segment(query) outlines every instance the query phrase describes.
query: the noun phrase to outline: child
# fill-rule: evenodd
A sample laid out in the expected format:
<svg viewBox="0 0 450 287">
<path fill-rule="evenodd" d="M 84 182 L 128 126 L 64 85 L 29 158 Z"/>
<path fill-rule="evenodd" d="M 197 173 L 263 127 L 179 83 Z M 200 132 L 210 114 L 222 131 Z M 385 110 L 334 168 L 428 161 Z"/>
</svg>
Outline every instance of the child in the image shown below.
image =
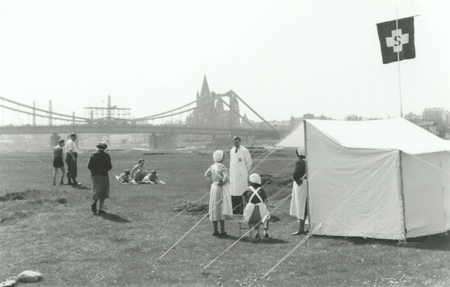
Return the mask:
<svg viewBox="0 0 450 287">
<path fill-rule="evenodd" d="M 156 171 L 154 170 L 152 170 L 149 175 L 145 176 L 147 177 L 143 179 L 146 180 L 150 183 L 153 184 L 167 184 L 164 182 L 159 180 L 159 177 Z"/>
<path fill-rule="evenodd" d="M 229 183 L 229 174 L 228 170 L 223 163 L 224 159 L 224 151 L 218 150 L 213 153 L 213 158 L 215 162 L 205 173 L 205 177 L 212 183 L 210 191 L 210 198 L 209 209 L 210 219 L 213 223 L 213 227 L 214 231 L 213 236 L 229 236 L 225 231 L 225 215 L 232 215 L 231 201 L 231 197 Z M 218 231 L 218 221 L 220 221 L 221 232 Z"/>
<path fill-rule="evenodd" d="M 127 169 L 125 169 L 123 173 L 119 176 L 118 181 L 121 183 L 127 183 L 131 182 L 130 173 L 131 172 Z"/>
<path fill-rule="evenodd" d="M 63 148 L 65 143 L 65 139 L 61 139 L 58 144 L 53 148 L 54 153 L 53 168 L 54 166 L 53 179 L 53 184 L 55 187 L 56 183 L 56 177 L 58 169 L 61 169 L 62 173 L 61 182 L 60 180 L 60 185 L 64 184 L 63 178 L 64 180 L 65 170 L 63 158 Z"/>
<path fill-rule="evenodd" d="M 265 203 L 267 199 L 266 191 L 261 187 L 261 179 L 258 174 L 254 173 L 249 176 L 250 184 L 249 188 L 246 189 L 243 194 L 244 204 L 246 204 L 244 211 L 244 221 L 248 223 L 250 228 L 256 224 L 255 228 L 257 231 L 255 238 L 259 238 L 259 225 L 262 223 L 264 227 L 264 238 L 268 238 L 269 234 L 267 233 L 268 227 L 268 219 L 270 218 L 270 214 Z M 251 238 L 251 232 L 250 234 L 250 240 Z"/>
</svg>

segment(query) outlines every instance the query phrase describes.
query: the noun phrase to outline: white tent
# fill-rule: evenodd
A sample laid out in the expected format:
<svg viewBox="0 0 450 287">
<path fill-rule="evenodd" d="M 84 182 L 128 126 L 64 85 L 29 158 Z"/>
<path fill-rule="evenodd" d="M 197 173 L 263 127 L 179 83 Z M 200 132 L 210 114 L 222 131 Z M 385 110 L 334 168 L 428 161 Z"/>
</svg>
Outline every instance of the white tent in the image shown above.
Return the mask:
<svg viewBox="0 0 450 287">
<path fill-rule="evenodd" d="M 440 233 L 450 230 L 450 141 L 441 139 L 404 119 L 397 119 L 366 121 L 340 121 L 306 120 L 296 128 L 275 146 L 282 147 L 296 147 L 304 146 L 306 150 L 310 223 L 310 229 L 314 229 L 322 223 L 322 227 L 314 234 L 336 236 L 355 236 L 384 239 L 402 239 Z"/>
</svg>

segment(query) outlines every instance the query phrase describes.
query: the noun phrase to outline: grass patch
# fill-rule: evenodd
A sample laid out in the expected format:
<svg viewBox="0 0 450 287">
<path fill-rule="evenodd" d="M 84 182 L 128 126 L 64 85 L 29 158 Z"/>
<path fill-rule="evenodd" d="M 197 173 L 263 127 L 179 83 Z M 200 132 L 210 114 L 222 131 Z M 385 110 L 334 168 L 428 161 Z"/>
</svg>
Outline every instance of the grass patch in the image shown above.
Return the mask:
<svg viewBox="0 0 450 287">
<path fill-rule="evenodd" d="M 302 240 L 303 236 L 293 237 L 289 234 L 298 227 L 297 221 L 289 216 L 289 199 L 272 214 L 269 232 L 271 238 L 251 244 L 245 237 L 217 259 L 221 253 L 238 239 L 238 218 L 225 220 L 225 228 L 230 237 L 220 238 L 212 236 L 212 225 L 208 219 L 200 220 L 207 213 L 210 187 L 203 174 L 213 162 L 210 153 L 153 154 L 144 154 L 138 151 L 111 151 L 112 162 L 110 198 L 106 200 L 105 209 L 107 213 L 101 216 L 93 216 L 90 207 L 92 200 L 92 186 L 89 172 L 86 167 L 90 152 L 80 153 L 78 161 L 79 181 L 84 184 L 82 189 L 69 186 L 52 186 L 52 152 L 22 152 L 0 153 L 0 256 L 2 260 L 0 267 L 0 282 L 25 270 L 35 270 L 44 274 L 44 280 L 32 286 L 275 286 L 450 286 L 450 252 L 448 235 L 437 235 L 410 240 L 421 244 L 401 246 L 396 241 L 333 237 L 311 237 L 264 280 L 259 279 L 278 261 Z M 254 171 L 261 175 L 269 198 L 278 193 L 271 201 L 276 206 L 291 193 L 290 183 L 294 166 L 285 167 L 295 159 L 295 153 L 277 152 L 271 155 Z M 155 169 L 166 185 L 121 185 L 112 178 L 126 169 L 132 168 L 139 158 L 144 158 L 148 170 Z M 27 180 L 20 182 L 10 180 L 11 174 L 27 174 Z M 163 259 L 161 255 L 183 237 Z M 174 216 L 187 207 L 187 211 L 169 222 Z M 185 235 L 197 222 L 198 224 L 189 234 Z M 217 258 L 212 265 L 205 269 L 206 265 Z M 255 160 L 254 167 L 261 161 Z"/>
<path fill-rule="evenodd" d="M 186 200 L 184 201 L 180 201 L 173 204 L 172 209 L 173 212 L 182 212 L 182 211 L 190 213 L 199 214 L 205 214 L 209 212 L 209 203 L 207 202 L 199 202 L 192 200 Z"/>
</svg>

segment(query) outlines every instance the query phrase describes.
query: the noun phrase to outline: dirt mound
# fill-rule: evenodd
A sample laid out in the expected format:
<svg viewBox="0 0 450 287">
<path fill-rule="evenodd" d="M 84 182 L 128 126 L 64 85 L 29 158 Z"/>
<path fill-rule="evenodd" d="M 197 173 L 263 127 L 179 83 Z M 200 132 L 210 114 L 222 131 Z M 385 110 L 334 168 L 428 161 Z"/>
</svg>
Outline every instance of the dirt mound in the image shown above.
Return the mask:
<svg viewBox="0 0 450 287">
<path fill-rule="evenodd" d="M 0 202 L 10 201 L 17 200 L 23 200 L 27 198 L 28 197 L 33 196 L 39 193 L 37 190 L 26 190 L 28 191 L 19 192 L 15 192 L 7 193 L 6 195 L 2 196 L 0 196 Z"/>
</svg>

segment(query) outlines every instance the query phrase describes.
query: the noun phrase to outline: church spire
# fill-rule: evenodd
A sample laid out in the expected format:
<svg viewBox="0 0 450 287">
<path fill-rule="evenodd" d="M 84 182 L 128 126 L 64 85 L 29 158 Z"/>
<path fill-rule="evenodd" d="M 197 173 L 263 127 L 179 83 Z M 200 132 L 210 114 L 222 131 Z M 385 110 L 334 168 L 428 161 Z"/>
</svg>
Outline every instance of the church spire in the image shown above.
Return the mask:
<svg viewBox="0 0 450 287">
<path fill-rule="evenodd" d="M 210 94 L 210 92 L 208 84 L 206 77 L 206 73 L 204 76 L 204 78 L 201 90 L 200 97 L 203 97 Z"/>
</svg>

